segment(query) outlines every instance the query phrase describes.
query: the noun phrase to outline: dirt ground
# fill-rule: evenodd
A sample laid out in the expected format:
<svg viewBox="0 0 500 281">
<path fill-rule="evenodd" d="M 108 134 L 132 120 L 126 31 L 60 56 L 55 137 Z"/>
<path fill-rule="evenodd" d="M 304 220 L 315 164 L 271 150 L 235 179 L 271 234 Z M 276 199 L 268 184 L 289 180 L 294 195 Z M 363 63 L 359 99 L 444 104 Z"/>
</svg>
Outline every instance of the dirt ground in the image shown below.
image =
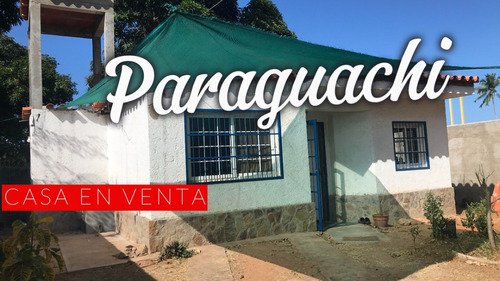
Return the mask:
<svg viewBox="0 0 500 281">
<path fill-rule="evenodd" d="M 361 268 L 370 273 L 368 280 L 500 280 L 500 265 L 491 265 L 452 258 L 452 250 L 476 256 L 485 255 L 484 239 L 479 239 L 476 234 L 465 230 L 458 224 L 458 238 L 441 241 L 436 241 L 430 237 L 431 231 L 428 224 L 417 224 L 421 232 L 416 239 L 415 248 L 409 231 L 412 226 L 392 226 L 382 230 L 389 238 L 387 242 L 367 243 L 337 243 L 329 237 L 323 236 L 325 240 L 329 241 L 332 251 L 347 257 Z M 259 242 L 243 241 L 226 246 L 226 253 L 228 261 L 234 280 L 327 280 L 321 273 L 320 269 L 302 256 L 287 238 Z M 152 260 L 137 262 L 70 273 L 57 274 L 56 280 L 60 281 L 121 280 L 167 280 L 186 280 L 188 260 L 174 260 L 158 263 Z M 495 215 L 495 226 L 500 233 L 500 217 Z M 489 258 L 500 262 L 500 254 Z M 333 264 L 332 267 L 339 267 L 343 264 Z"/>
</svg>

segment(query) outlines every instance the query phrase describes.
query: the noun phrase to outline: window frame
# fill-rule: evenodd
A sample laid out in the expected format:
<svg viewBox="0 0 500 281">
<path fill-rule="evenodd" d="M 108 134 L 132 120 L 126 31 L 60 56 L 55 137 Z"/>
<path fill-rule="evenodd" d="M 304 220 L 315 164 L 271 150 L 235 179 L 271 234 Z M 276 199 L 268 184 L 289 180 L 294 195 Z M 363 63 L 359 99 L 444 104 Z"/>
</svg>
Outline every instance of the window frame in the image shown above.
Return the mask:
<svg viewBox="0 0 500 281">
<path fill-rule="evenodd" d="M 430 163 L 428 141 L 428 135 L 427 130 L 426 121 L 393 121 L 392 124 L 393 153 L 394 157 L 395 169 L 397 171 L 402 171 L 419 170 L 430 169 Z M 419 159 L 417 163 L 405 163 L 402 168 L 402 164 L 398 163 L 398 155 L 405 154 L 407 159 L 411 159 L 410 154 L 416 154 L 419 158 L 422 153 L 425 153 L 424 162 Z M 404 146 L 404 152 L 396 152 L 396 146 L 397 142 L 403 142 Z M 395 137 L 395 129 L 404 129 L 404 133 L 403 137 L 399 138 Z M 409 150 L 408 147 L 411 146 L 415 146 L 415 144 L 409 145 L 409 141 L 413 141 L 412 140 L 417 142 L 417 150 Z M 415 136 L 411 137 L 408 136 L 408 129 L 416 128 Z M 424 141 L 419 145 L 419 140 Z M 419 132 L 424 134 L 422 136 L 419 135 Z M 421 125 L 421 129 L 417 128 Z M 407 126 L 412 124 L 412 127 Z M 425 151 L 420 150 L 423 148 Z"/>
<path fill-rule="evenodd" d="M 185 160 L 186 168 L 186 184 L 219 184 L 235 182 L 254 181 L 280 179 L 284 178 L 281 123 L 280 115 L 278 112 L 275 124 L 269 129 L 268 133 L 260 133 L 258 127 L 254 134 L 250 133 L 249 135 L 257 137 L 257 144 L 247 144 L 246 149 L 250 147 L 258 146 L 259 152 L 259 156 L 246 155 L 238 156 L 237 151 L 238 150 L 237 139 L 240 134 L 236 132 L 236 127 L 235 123 L 237 119 L 245 119 L 249 118 L 244 114 L 263 114 L 269 112 L 265 110 L 241 110 L 227 111 L 216 109 L 198 109 L 193 113 L 184 113 Z M 224 135 L 229 135 L 229 145 L 230 155 L 221 158 L 229 157 L 230 172 L 227 180 L 220 172 L 212 177 L 208 175 L 193 176 L 191 150 L 190 139 L 195 133 L 191 132 L 189 126 L 191 118 L 197 118 L 208 119 L 215 118 L 218 120 L 228 118 L 230 127 L 229 133 L 221 134 L 217 133 L 217 139 Z M 259 161 L 259 172 L 238 172 L 238 157 L 245 157 L 248 161 L 256 157 Z M 268 155 L 260 155 L 261 143 L 261 136 L 269 136 L 269 144 L 272 152 Z M 262 171 L 262 161 L 267 158 L 271 161 L 271 171 Z M 271 145 L 275 141 L 277 145 L 276 151 L 273 153 Z M 216 160 L 220 165 L 221 156 L 217 156 Z M 265 173 L 270 173 L 274 175 L 266 177 Z M 208 113 L 206 117 L 201 114 Z"/>
</svg>

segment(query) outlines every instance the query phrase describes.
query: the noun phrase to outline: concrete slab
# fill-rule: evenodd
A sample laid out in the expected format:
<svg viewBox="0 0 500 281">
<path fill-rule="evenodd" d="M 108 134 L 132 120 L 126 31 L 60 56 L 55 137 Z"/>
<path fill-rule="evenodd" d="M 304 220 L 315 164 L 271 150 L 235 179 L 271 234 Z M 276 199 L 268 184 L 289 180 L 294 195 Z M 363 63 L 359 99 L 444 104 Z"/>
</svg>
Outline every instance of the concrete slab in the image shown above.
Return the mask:
<svg viewBox="0 0 500 281">
<path fill-rule="evenodd" d="M 387 236 L 378 229 L 371 226 L 357 223 L 358 224 L 348 224 L 336 226 L 329 229 L 324 232 L 331 237 L 335 242 L 340 243 L 353 243 L 351 242 L 360 243 L 375 243 L 381 241 L 388 241 Z"/>
<path fill-rule="evenodd" d="M 301 254 L 308 260 L 319 268 L 323 276 L 325 276 L 326 280 L 368 280 L 369 272 L 366 271 L 364 266 L 357 261 L 352 259 L 347 256 L 335 251 L 335 249 L 324 239 L 314 232 L 308 232 L 306 233 L 294 233 L 288 237 L 290 241 Z"/>
<path fill-rule="evenodd" d="M 119 259 L 113 256 L 125 251 L 127 245 L 132 244 L 114 232 L 106 232 L 108 233 L 94 234 L 73 234 L 59 235 L 59 246 L 64 259 L 66 268 L 68 272 L 92 268 L 112 265 L 126 263 L 129 259 Z"/>
<path fill-rule="evenodd" d="M 206 246 L 195 247 L 201 251 L 199 254 L 195 255 L 188 260 L 187 279 L 195 281 L 210 281 L 214 280 L 223 281 L 233 281 L 233 278 L 225 248 L 215 245 L 208 245 Z"/>
</svg>

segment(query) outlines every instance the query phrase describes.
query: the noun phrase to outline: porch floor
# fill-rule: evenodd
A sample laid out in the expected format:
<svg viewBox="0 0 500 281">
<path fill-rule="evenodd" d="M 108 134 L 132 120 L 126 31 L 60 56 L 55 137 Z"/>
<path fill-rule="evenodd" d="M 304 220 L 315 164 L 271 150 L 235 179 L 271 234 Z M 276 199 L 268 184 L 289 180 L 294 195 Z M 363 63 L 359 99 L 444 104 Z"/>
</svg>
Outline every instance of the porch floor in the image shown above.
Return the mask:
<svg viewBox="0 0 500 281">
<path fill-rule="evenodd" d="M 325 231 L 335 242 L 340 243 L 347 243 L 351 242 L 360 243 L 372 243 L 382 241 L 388 241 L 387 236 L 379 230 L 371 226 L 358 223 L 345 223 L 330 228 Z"/>
</svg>

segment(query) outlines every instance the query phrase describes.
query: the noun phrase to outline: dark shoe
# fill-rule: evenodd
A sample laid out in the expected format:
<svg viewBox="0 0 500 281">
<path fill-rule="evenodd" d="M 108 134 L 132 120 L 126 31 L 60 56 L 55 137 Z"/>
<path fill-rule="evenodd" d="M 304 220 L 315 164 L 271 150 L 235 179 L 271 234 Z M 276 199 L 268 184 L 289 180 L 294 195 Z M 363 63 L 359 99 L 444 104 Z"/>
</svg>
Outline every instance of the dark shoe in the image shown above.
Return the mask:
<svg viewBox="0 0 500 281">
<path fill-rule="evenodd" d="M 364 217 L 363 223 L 367 225 L 370 225 L 371 223 L 370 219 L 367 217 L 365 219 Z"/>
<path fill-rule="evenodd" d="M 358 221 L 358 223 L 365 224 L 365 218 L 361 217 Z"/>
</svg>

